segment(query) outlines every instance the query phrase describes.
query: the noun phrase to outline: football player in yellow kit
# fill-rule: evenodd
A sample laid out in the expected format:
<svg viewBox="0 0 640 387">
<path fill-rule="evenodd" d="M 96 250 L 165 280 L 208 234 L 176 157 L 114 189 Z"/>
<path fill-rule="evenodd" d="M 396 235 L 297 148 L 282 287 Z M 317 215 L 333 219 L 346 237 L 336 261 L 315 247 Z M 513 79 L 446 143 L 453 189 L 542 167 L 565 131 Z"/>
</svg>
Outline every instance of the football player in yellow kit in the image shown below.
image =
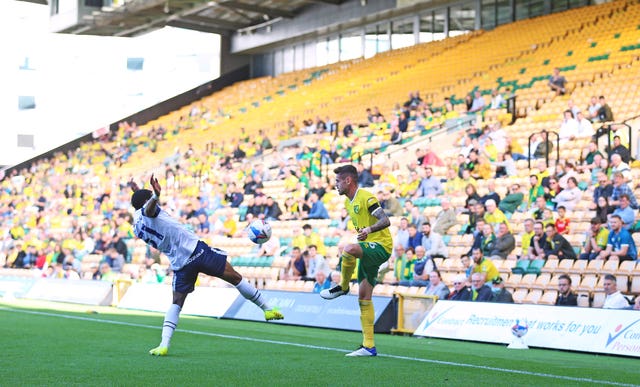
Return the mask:
<svg viewBox="0 0 640 387">
<path fill-rule="evenodd" d="M 358 242 L 347 245 L 342 252 L 341 263 L 342 278 L 341 283 L 330 289 L 324 290 L 319 294 L 326 299 L 333 299 L 349 293 L 349 283 L 356 265 L 356 259 L 361 259 L 358 266 L 359 300 L 363 338 L 363 342 L 360 348 L 345 356 L 376 356 L 377 352 L 374 343 L 374 307 L 371 299 L 380 265 L 389 259 L 393 247 L 392 237 L 389 229 L 390 221 L 382 208 L 375 195 L 358 187 L 358 173 L 355 167 L 351 165 L 345 165 L 335 169 L 336 179 L 336 188 L 339 194 L 346 196 L 345 205 L 354 226 L 358 233 L 357 238 Z"/>
</svg>

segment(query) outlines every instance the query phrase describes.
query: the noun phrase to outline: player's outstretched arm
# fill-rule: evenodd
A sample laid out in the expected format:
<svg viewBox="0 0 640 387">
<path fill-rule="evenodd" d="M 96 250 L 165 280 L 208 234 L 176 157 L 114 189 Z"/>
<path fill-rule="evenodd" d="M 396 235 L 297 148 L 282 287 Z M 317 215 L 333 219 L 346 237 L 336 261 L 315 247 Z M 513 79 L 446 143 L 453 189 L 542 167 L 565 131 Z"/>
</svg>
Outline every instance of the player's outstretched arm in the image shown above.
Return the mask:
<svg viewBox="0 0 640 387">
<path fill-rule="evenodd" d="M 153 190 L 153 195 L 145 207 L 145 215 L 149 217 L 153 217 L 156 215 L 158 200 L 159 202 L 159 197 L 161 193 L 161 187 L 157 179 L 156 179 L 152 173 L 150 180 L 150 184 Z"/>
</svg>

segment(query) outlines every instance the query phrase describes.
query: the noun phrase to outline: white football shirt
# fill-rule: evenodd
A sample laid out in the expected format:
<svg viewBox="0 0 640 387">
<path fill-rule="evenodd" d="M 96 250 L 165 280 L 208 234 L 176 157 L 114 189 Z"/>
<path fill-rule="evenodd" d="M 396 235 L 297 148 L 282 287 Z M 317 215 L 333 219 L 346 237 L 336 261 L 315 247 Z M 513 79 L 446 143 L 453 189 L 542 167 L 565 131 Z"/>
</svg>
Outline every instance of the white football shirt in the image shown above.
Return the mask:
<svg viewBox="0 0 640 387">
<path fill-rule="evenodd" d="M 144 214 L 144 207 L 135 212 L 133 228 L 136 236 L 144 241 L 149 245 L 161 251 L 169 258 L 172 270 L 178 270 L 182 268 L 195 250 L 199 239 L 194 233 L 186 229 L 185 226 L 172 217 L 157 205 L 156 217 L 149 217 Z"/>
</svg>

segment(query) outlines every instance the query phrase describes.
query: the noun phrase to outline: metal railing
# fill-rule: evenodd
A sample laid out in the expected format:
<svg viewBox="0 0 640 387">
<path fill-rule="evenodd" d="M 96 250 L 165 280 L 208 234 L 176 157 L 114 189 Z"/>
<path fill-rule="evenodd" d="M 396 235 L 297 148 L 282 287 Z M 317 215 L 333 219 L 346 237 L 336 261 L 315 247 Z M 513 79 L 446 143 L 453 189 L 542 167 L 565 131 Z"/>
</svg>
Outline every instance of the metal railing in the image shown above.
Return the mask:
<svg viewBox="0 0 640 387">
<path fill-rule="evenodd" d="M 541 134 L 545 141 L 552 143 L 548 136 L 555 135 L 556 140 L 555 141 L 556 145 L 555 149 L 556 155 L 556 163 L 560 160 L 559 152 L 559 136 L 557 132 L 551 131 L 541 130 L 543 131 L 532 133 L 528 138 L 528 168 L 531 169 L 531 160 L 533 156 L 531 146 L 533 137 Z M 553 151 L 549 149 L 549 146 L 546 146 L 544 157 L 547 168 L 549 167 L 549 155 Z"/>
</svg>

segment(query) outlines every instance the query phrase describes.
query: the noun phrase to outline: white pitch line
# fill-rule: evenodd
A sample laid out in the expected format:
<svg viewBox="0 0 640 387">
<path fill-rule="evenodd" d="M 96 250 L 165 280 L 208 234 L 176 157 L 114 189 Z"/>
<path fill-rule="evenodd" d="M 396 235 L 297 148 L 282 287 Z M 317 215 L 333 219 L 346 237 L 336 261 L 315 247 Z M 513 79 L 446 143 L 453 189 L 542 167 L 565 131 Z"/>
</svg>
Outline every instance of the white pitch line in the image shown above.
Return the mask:
<svg viewBox="0 0 640 387">
<path fill-rule="evenodd" d="M 381 357 L 427 363 L 485 370 L 506 373 L 540 377 L 577 382 L 583 382 L 605 385 L 635 387 L 639 385 L 604 380 L 543 373 L 521 370 L 447 361 L 404 356 L 387 354 L 377 354 Z M 192 330 L 176 329 L 177 332 L 189 333 L 196 335 L 262 343 L 336 352 L 345 353 L 352 351 L 338 348 L 282 341 L 237 336 Z M 75 320 L 96 322 L 100 323 L 153 329 L 160 330 L 161 326 L 134 323 L 63 314 L 16 309 L 5 307 L 0 307 L 0 311 L 5 311 L 62 318 Z"/>
</svg>

